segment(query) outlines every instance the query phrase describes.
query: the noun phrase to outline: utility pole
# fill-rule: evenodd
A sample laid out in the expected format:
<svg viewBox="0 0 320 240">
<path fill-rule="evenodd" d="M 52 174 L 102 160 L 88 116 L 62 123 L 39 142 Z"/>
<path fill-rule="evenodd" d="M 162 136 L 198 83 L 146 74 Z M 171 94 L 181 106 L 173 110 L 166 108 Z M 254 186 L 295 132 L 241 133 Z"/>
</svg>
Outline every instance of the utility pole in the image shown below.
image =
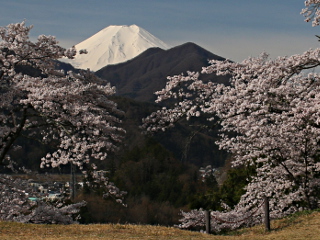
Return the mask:
<svg viewBox="0 0 320 240">
<path fill-rule="evenodd" d="M 210 230 L 211 226 L 210 226 L 211 224 L 210 211 L 206 210 L 205 211 L 205 217 L 206 231 L 207 234 L 210 234 L 211 228 Z"/>
<path fill-rule="evenodd" d="M 266 231 L 270 231 L 270 215 L 269 204 L 269 200 L 267 196 L 265 196 L 264 199 L 264 205 L 265 221 L 265 229 Z"/>
</svg>

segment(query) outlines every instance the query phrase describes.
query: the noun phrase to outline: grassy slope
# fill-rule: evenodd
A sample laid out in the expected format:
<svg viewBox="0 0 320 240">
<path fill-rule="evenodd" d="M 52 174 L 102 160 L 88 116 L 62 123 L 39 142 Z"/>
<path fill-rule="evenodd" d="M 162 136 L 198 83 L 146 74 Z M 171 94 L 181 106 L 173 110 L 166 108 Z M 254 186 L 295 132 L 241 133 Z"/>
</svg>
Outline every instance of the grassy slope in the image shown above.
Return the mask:
<svg viewBox="0 0 320 240">
<path fill-rule="evenodd" d="M 84 239 L 88 240 L 99 239 L 177 239 L 185 240 L 192 239 L 207 239 L 228 240 L 232 239 L 247 240 L 273 239 L 280 240 L 288 239 L 292 240 L 315 239 L 320 239 L 320 212 L 316 212 L 309 214 L 303 214 L 271 222 L 272 231 L 265 234 L 263 226 L 257 226 L 253 228 L 245 229 L 235 232 L 233 236 L 219 236 L 209 235 L 193 232 L 185 231 L 173 228 L 136 225 L 109 225 L 111 224 L 101 225 L 97 224 L 91 225 L 41 225 L 0 222 L 0 239 L 20 240 L 24 239 L 29 240 L 51 239 L 58 240 L 80 240 Z"/>
</svg>

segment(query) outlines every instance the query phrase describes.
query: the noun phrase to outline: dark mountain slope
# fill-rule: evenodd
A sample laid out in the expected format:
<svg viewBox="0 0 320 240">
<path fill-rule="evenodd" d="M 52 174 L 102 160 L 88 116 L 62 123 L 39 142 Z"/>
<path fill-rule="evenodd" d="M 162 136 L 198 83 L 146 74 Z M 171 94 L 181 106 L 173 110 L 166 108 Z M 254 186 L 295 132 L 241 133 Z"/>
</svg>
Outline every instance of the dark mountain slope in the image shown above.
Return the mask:
<svg viewBox="0 0 320 240">
<path fill-rule="evenodd" d="M 147 50 L 135 58 L 124 63 L 114 65 L 110 65 L 103 68 L 96 72 L 98 76 L 108 81 L 117 88 L 117 95 L 124 96 L 141 101 L 154 101 L 155 97 L 153 93 L 163 88 L 168 78 L 165 77 L 187 72 L 185 71 L 201 71 L 203 66 L 207 66 L 210 59 L 224 60 L 224 58 L 217 56 L 193 43 L 187 43 L 165 51 L 159 48 L 152 48 Z M 226 77 L 208 76 L 207 75 L 202 78 L 207 79 L 210 77 L 213 81 L 222 82 L 226 80 Z"/>
<path fill-rule="evenodd" d="M 213 122 L 208 122 L 203 118 L 191 118 L 189 121 L 183 120 L 176 123 L 175 127 L 171 128 L 164 132 L 157 132 L 151 137 L 172 153 L 176 159 L 178 159 L 183 163 L 190 163 L 200 167 L 211 165 L 215 167 L 222 167 L 228 155 L 225 151 L 219 150 L 219 147 L 214 143 L 219 139 L 218 134 L 219 126 L 215 126 Z M 138 101 L 120 96 L 117 96 L 112 98 L 125 113 L 124 117 L 122 120 L 122 126 L 126 131 L 126 136 L 123 143 L 122 149 L 117 153 L 121 155 L 127 151 L 132 150 L 135 146 L 142 147 L 145 145 L 145 140 L 146 136 L 141 131 L 145 131 L 139 127 L 142 123 L 141 120 L 161 107 L 158 104 Z M 204 129 L 203 130 L 202 125 L 206 125 L 209 127 Z"/>
</svg>

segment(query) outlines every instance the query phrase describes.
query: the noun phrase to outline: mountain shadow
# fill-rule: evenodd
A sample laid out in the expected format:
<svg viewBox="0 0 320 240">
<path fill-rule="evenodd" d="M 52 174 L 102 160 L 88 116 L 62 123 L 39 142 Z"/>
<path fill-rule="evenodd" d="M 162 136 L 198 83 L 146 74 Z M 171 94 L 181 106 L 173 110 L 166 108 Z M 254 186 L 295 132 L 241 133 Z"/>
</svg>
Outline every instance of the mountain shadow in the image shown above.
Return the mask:
<svg viewBox="0 0 320 240">
<path fill-rule="evenodd" d="M 167 76 L 171 76 L 192 71 L 200 72 L 203 66 L 208 66 L 208 60 L 214 59 L 217 60 L 225 60 L 225 59 L 210 52 L 191 42 L 166 50 L 158 48 L 151 48 L 134 58 L 126 62 L 115 65 L 109 65 L 97 71 L 96 75 L 103 79 L 105 79 L 117 88 L 117 95 L 128 97 L 136 100 L 152 102 L 156 99 L 154 92 L 162 89 L 165 85 L 167 81 Z M 211 74 L 213 75 L 201 75 L 200 77 L 204 80 L 209 80 L 216 82 L 226 82 L 228 78 L 223 76 L 218 76 Z"/>
</svg>

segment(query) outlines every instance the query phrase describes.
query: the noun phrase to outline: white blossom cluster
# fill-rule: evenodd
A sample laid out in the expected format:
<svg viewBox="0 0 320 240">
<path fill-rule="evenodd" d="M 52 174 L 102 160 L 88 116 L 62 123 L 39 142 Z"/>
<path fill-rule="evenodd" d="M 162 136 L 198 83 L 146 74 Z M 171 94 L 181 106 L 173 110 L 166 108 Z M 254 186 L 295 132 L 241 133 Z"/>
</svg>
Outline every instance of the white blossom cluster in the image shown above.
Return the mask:
<svg viewBox="0 0 320 240">
<path fill-rule="evenodd" d="M 212 212 L 212 228 L 218 231 L 224 228 L 232 229 L 244 225 L 253 225 L 261 221 L 263 212 L 257 209 L 254 216 L 243 221 L 237 221 L 257 207 L 257 203 L 265 196 L 270 198 L 271 217 L 276 218 L 304 209 L 312 209 L 320 207 L 320 156 L 319 152 L 320 140 L 320 74 L 315 71 L 310 71 L 320 65 L 320 48 L 313 50 L 309 50 L 302 54 L 272 59 L 265 53 L 255 58 L 248 58 L 240 63 L 212 60 L 209 67 L 204 67 L 201 73 L 230 76 L 229 84 L 206 83 L 199 79 L 198 74 L 189 72 L 187 76 L 181 75 L 170 77 L 165 88 L 157 93 L 159 102 L 169 99 L 176 99 L 176 104 L 171 108 L 164 108 L 152 114 L 143 120 L 143 126 L 149 131 L 164 130 L 183 117 L 187 118 L 196 117 L 203 114 L 210 115 L 209 120 L 218 119 L 222 127 L 221 132 L 221 139 L 217 143 L 220 147 L 232 153 L 234 157 L 233 166 L 254 166 L 256 172 L 246 187 L 246 192 L 241 198 L 240 202 L 229 211 L 221 212 Z M 201 224 L 202 212 L 195 210 L 189 213 L 183 213 L 183 217 L 181 227 L 189 227 L 193 225 Z M 319 15 L 319 0 L 305 2 L 314 14 L 316 20 Z M 233 219 L 237 220 L 220 221 L 216 219 Z"/>
<path fill-rule="evenodd" d="M 93 179 L 93 181 L 86 181 L 86 185 L 92 189 L 93 189 L 97 186 L 99 188 L 103 188 L 104 192 L 103 193 L 103 197 L 106 198 L 112 198 L 118 203 L 124 205 L 122 206 L 126 206 L 126 205 L 123 200 L 124 200 L 124 196 L 128 193 L 124 191 L 122 191 L 117 187 L 115 185 L 112 181 L 111 183 L 109 179 L 107 176 L 108 172 L 103 170 L 97 170 L 96 166 L 92 163 L 92 170 L 88 171 L 84 171 L 86 179 Z"/>
<path fill-rule="evenodd" d="M 311 22 L 312 20 L 312 24 L 313 26 L 317 26 L 320 24 L 319 19 L 320 21 L 320 13 L 319 9 L 320 5 L 320 1 L 318 0 L 308 0 L 304 2 L 306 3 L 305 4 L 306 8 L 305 8 L 300 12 L 306 17 L 305 20 L 307 22 Z"/>
</svg>

